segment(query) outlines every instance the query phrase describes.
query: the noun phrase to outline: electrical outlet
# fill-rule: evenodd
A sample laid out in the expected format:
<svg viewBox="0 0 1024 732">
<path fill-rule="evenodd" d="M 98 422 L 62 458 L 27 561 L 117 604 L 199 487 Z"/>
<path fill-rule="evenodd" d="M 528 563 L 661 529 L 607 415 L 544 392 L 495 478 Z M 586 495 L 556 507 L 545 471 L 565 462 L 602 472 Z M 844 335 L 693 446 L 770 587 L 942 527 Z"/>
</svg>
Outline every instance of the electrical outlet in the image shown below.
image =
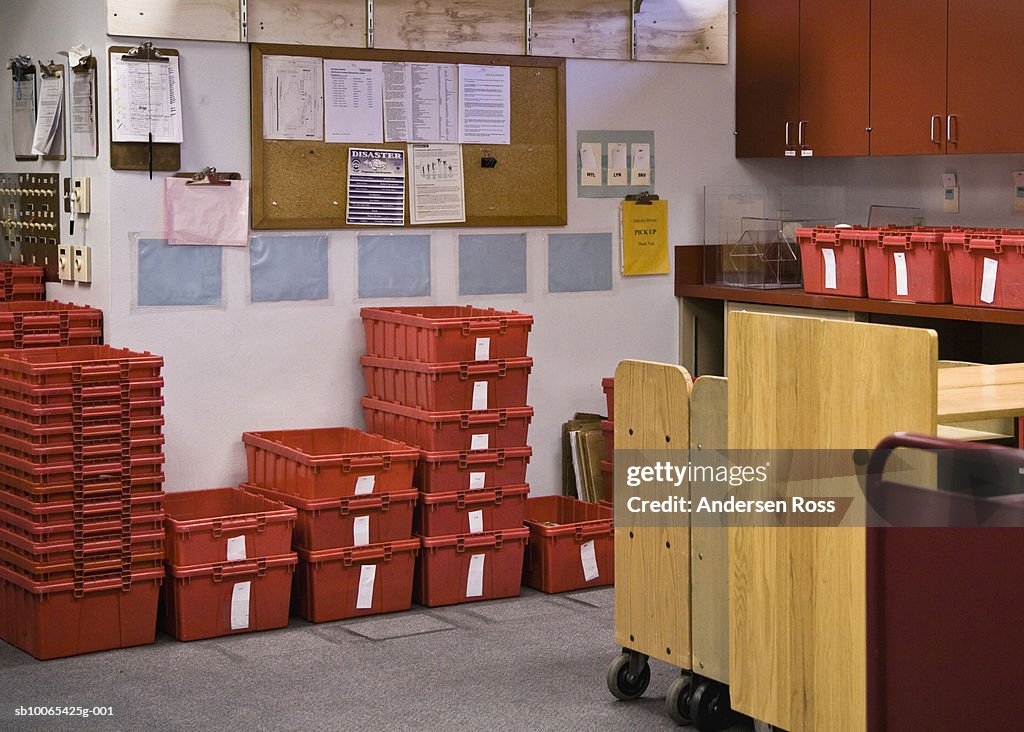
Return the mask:
<svg viewBox="0 0 1024 732">
<path fill-rule="evenodd" d="M 71 281 L 74 279 L 73 268 L 73 257 L 72 246 L 68 244 L 60 244 L 58 247 L 58 276 L 61 281 Z"/>
<path fill-rule="evenodd" d="M 63 178 L 64 192 L 64 211 L 71 214 L 73 205 L 75 214 L 81 214 L 85 215 L 90 213 L 91 207 L 90 178 L 86 177 L 76 177 L 72 179 L 68 178 Z M 71 189 L 72 180 L 74 185 L 74 196 Z"/>
<path fill-rule="evenodd" d="M 943 200 L 943 213 L 952 214 L 959 214 L 959 187 L 944 187 Z"/>
<path fill-rule="evenodd" d="M 74 259 L 73 263 L 74 273 L 74 279 L 76 282 L 87 283 L 91 282 L 91 248 L 87 246 L 74 246 Z"/>
</svg>

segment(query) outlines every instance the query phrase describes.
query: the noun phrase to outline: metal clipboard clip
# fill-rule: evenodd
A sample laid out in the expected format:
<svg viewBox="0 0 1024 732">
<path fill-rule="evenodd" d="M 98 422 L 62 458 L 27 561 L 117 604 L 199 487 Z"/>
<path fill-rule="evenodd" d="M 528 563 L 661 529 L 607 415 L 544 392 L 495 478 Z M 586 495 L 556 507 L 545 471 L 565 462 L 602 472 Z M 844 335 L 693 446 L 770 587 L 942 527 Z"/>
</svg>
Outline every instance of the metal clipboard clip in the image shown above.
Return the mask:
<svg viewBox="0 0 1024 732">
<path fill-rule="evenodd" d="M 216 186 L 230 186 L 230 180 L 240 180 L 240 174 L 234 173 L 219 174 L 214 166 L 209 166 L 204 168 L 200 171 L 190 176 L 191 179 L 187 181 L 186 186 L 203 186 L 207 185 Z"/>
<path fill-rule="evenodd" d="M 652 205 L 653 201 L 660 200 L 658 195 L 645 191 L 639 194 L 630 194 L 625 197 L 625 201 L 631 201 L 638 205 Z"/>
<path fill-rule="evenodd" d="M 122 60 L 129 61 L 150 62 L 169 63 L 169 57 L 162 54 L 150 41 L 146 41 L 139 46 L 128 51 L 121 56 Z"/>
<path fill-rule="evenodd" d="M 43 77 L 48 78 L 59 78 L 61 75 L 61 68 L 51 59 L 48 64 L 39 63 L 39 68 Z"/>
</svg>

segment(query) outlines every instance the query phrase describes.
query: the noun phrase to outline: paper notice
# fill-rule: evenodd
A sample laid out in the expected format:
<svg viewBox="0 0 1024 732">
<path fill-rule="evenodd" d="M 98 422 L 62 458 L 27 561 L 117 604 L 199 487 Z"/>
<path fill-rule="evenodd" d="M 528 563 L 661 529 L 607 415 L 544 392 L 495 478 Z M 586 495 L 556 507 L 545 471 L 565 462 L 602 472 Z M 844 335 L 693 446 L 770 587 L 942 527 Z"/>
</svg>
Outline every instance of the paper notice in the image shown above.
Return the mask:
<svg viewBox="0 0 1024 732">
<path fill-rule="evenodd" d="M 581 185 L 586 186 L 602 186 L 602 160 L 601 143 L 582 143 L 580 147 L 580 159 Z"/>
<path fill-rule="evenodd" d="M 364 546 L 369 544 L 369 526 L 370 516 L 355 516 L 353 524 L 353 546 Z"/>
<path fill-rule="evenodd" d="M 486 554 L 476 554 L 471 557 L 467 579 L 466 594 L 467 598 L 483 596 L 483 584 L 484 570 Z"/>
<path fill-rule="evenodd" d="M 232 589 L 230 616 L 230 626 L 231 630 L 241 630 L 249 628 L 250 622 L 250 605 L 251 585 L 250 581 L 235 583 Z"/>
<path fill-rule="evenodd" d="M 472 410 L 486 410 L 488 407 L 488 382 L 484 381 L 473 382 Z"/>
<path fill-rule="evenodd" d="M 581 560 L 585 581 L 589 582 L 596 579 L 600 576 L 595 549 L 595 541 L 591 540 L 582 544 L 580 548 L 580 552 Z"/>
<path fill-rule="evenodd" d="M 32 153 L 38 155 L 63 155 L 64 76 L 48 77 L 44 76 L 41 83 L 39 98 L 38 114 L 36 118 L 32 146 Z"/>
<path fill-rule="evenodd" d="M 471 450 L 485 450 L 489 449 L 489 434 L 484 433 L 482 434 L 475 434 L 471 435 Z"/>
<path fill-rule="evenodd" d="M 360 575 L 357 598 L 356 609 L 370 609 L 373 604 L 373 597 L 377 565 L 362 565 L 360 569 Z"/>
<path fill-rule="evenodd" d="M 356 495 L 365 495 L 370 494 L 373 492 L 375 485 L 375 475 L 365 475 L 357 477 L 354 493 Z"/>
<path fill-rule="evenodd" d="M 650 144 L 646 143 L 635 143 L 631 145 L 632 156 L 631 167 L 631 177 L 630 184 L 636 186 L 650 185 Z"/>
<path fill-rule="evenodd" d="M 824 247 L 821 251 L 823 258 L 825 270 L 824 277 L 824 287 L 827 289 L 837 289 L 837 279 L 835 251 Z"/>
<path fill-rule="evenodd" d="M 895 272 L 896 292 L 896 296 L 908 296 L 908 280 L 906 256 L 906 252 L 893 252 Z"/>
<path fill-rule="evenodd" d="M 227 538 L 227 544 L 226 561 L 237 561 L 247 559 L 246 546 L 246 540 L 244 536 L 236 536 Z"/>
<path fill-rule="evenodd" d="M 12 113 L 12 129 L 14 152 L 16 156 L 25 157 L 35 155 L 32 151 L 36 117 L 36 74 L 23 74 L 20 79 L 12 79 L 11 95 Z"/>
<path fill-rule="evenodd" d="M 511 111 L 510 96 L 510 67 L 460 64 L 458 68 L 460 142 L 483 144 L 509 144 Z"/>
<path fill-rule="evenodd" d="M 477 490 L 485 487 L 485 482 L 486 474 L 483 470 L 478 472 L 470 472 L 469 485 L 470 490 Z"/>
<path fill-rule="evenodd" d="M 383 143 L 382 100 L 383 74 L 381 62 L 365 61 L 324 60 L 324 133 L 326 142 L 345 143 Z"/>
<path fill-rule="evenodd" d="M 980 295 L 980 301 L 990 304 L 993 303 L 994 299 L 998 267 L 998 260 L 985 257 L 983 267 L 983 276 Z"/>
<path fill-rule="evenodd" d="M 465 221 L 465 193 L 463 175 L 462 148 L 458 144 L 435 144 L 409 145 L 410 185 L 410 221 L 414 224 L 441 223 L 456 223 Z"/>
<path fill-rule="evenodd" d="M 475 361 L 485 361 L 490 360 L 490 337 L 482 337 L 476 339 L 475 346 Z"/>
<path fill-rule="evenodd" d="M 263 56 L 263 126 L 265 139 L 323 140 L 323 101 L 324 97 L 323 64 L 320 58 L 285 56 Z"/>
<path fill-rule="evenodd" d="M 126 61 L 121 53 L 114 52 L 110 57 L 112 134 L 112 142 L 148 142 L 151 133 L 153 143 L 181 143 L 183 139 L 182 110 L 180 95 L 178 56 L 170 56 L 167 62 Z"/>
<path fill-rule="evenodd" d="M 458 141 L 458 81 L 457 65 L 451 64 L 397 62 L 384 62 L 383 68 L 385 137 L 388 142 L 434 143 Z"/>
<path fill-rule="evenodd" d="M 405 150 L 373 149 L 350 147 L 348 151 L 348 192 L 346 214 L 346 223 L 360 225 L 403 225 L 405 220 Z"/>
<path fill-rule="evenodd" d="M 477 510 L 468 512 L 469 528 L 469 533 L 481 533 L 483 530 L 483 514 L 482 510 Z"/>
<path fill-rule="evenodd" d="M 614 142 L 608 144 L 608 186 L 614 186 L 627 185 L 628 181 L 627 156 L 627 144 L 623 142 Z"/>
<path fill-rule="evenodd" d="M 75 158 L 98 157 L 97 138 L 96 93 L 96 69 L 89 69 L 84 72 L 72 72 L 72 113 L 71 117 L 72 133 L 72 153 Z"/>
</svg>

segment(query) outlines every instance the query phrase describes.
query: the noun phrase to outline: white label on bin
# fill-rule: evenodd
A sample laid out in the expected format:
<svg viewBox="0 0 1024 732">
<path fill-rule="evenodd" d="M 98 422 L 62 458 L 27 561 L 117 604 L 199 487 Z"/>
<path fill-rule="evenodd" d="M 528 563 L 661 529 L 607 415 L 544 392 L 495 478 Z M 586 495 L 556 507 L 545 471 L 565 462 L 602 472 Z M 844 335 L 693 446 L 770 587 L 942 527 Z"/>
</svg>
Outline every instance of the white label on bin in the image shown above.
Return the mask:
<svg viewBox="0 0 1024 732">
<path fill-rule="evenodd" d="M 357 478 L 355 489 L 355 495 L 365 495 L 370 494 L 373 492 L 375 485 L 375 475 L 364 475 Z"/>
<path fill-rule="evenodd" d="M 469 485 L 470 490 L 475 490 L 485 488 L 485 480 L 486 474 L 483 470 L 479 472 L 470 472 Z"/>
<path fill-rule="evenodd" d="M 906 252 L 894 252 L 895 275 L 896 285 L 896 296 L 908 296 L 908 281 L 906 257 Z"/>
<path fill-rule="evenodd" d="M 353 546 L 364 546 L 369 544 L 369 516 L 355 516 L 353 526 Z"/>
<path fill-rule="evenodd" d="M 482 337 L 476 339 L 475 354 L 475 361 L 485 361 L 490 360 L 490 337 Z"/>
<path fill-rule="evenodd" d="M 983 276 L 980 297 L 980 301 L 990 304 L 994 301 L 995 289 L 998 266 L 998 260 L 984 257 Z"/>
<path fill-rule="evenodd" d="M 489 434 L 475 434 L 471 436 L 471 450 L 485 450 L 489 449 Z"/>
<path fill-rule="evenodd" d="M 231 630 L 241 630 L 249 628 L 250 620 L 250 605 L 251 585 L 251 581 L 247 581 L 234 584 L 232 590 L 231 607 L 230 616 L 230 626 Z"/>
<path fill-rule="evenodd" d="M 600 574 L 597 562 L 595 548 L 595 541 L 591 540 L 581 545 L 580 550 L 580 555 L 585 581 L 589 582 L 598 578 Z"/>
<path fill-rule="evenodd" d="M 360 575 L 356 609 L 368 609 L 372 607 L 377 565 L 362 565 L 360 571 Z"/>
<path fill-rule="evenodd" d="M 485 381 L 474 382 L 472 401 L 472 410 L 485 410 L 488 406 L 488 383 Z"/>
<path fill-rule="evenodd" d="M 471 557 L 468 576 L 467 580 L 466 593 L 467 598 L 482 596 L 483 592 L 484 569 L 486 554 L 476 554 Z"/>
<path fill-rule="evenodd" d="M 227 544 L 226 561 L 233 561 L 244 560 L 247 558 L 246 547 L 246 540 L 244 536 L 236 536 L 227 538 Z"/>
<path fill-rule="evenodd" d="M 824 248 L 821 250 L 823 258 L 825 270 L 824 277 L 824 287 L 827 289 L 837 289 L 837 278 L 835 253 L 833 249 Z"/>
<path fill-rule="evenodd" d="M 473 534 L 480 533 L 483 531 L 483 514 L 482 509 L 468 512 L 469 526 L 469 532 Z"/>
</svg>

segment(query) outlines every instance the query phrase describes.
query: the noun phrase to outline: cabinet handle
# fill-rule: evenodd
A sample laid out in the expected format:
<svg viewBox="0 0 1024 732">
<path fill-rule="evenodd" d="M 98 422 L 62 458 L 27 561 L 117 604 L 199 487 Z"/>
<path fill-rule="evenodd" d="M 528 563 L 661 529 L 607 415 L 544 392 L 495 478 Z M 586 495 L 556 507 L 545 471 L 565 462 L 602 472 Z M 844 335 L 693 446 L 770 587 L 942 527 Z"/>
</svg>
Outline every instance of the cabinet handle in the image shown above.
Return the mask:
<svg viewBox="0 0 1024 732">
<path fill-rule="evenodd" d="M 932 144 L 941 144 L 941 140 L 937 139 L 936 132 L 936 122 L 938 121 L 941 130 L 941 115 L 932 115 L 930 123 L 930 138 Z"/>
<path fill-rule="evenodd" d="M 791 146 L 790 137 L 790 129 L 792 124 L 789 120 L 785 124 L 785 147 L 788 148 Z"/>
<path fill-rule="evenodd" d="M 807 123 L 804 119 L 798 122 L 798 145 L 802 148 L 804 145 L 804 130 Z"/>
<path fill-rule="evenodd" d="M 952 114 L 947 116 L 947 128 L 946 132 L 947 142 L 958 146 L 958 119 L 957 115 Z M 957 120 L 957 134 L 954 139 L 952 132 L 953 124 L 952 125 L 953 120 Z"/>
</svg>

